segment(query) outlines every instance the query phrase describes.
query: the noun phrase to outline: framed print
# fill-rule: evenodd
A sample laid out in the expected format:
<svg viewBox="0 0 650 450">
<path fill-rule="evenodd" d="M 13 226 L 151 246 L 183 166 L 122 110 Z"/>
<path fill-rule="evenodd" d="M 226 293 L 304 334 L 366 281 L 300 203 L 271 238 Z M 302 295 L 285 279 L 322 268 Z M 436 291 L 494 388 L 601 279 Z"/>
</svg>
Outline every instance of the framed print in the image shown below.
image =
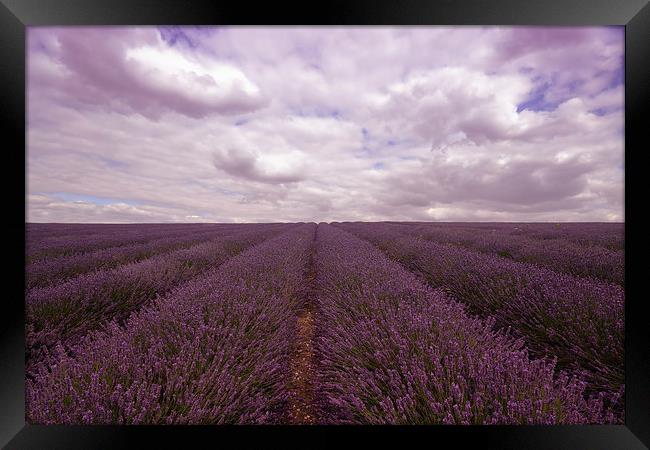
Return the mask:
<svg viewBox="0 0 650 450">
<path fill-rule="evenodd" d="M 641 292 L 641 217 L 632 204 L 641 187 L 648 95 L 648 5 L 645 1 L 536 3 L 508 2 L 335 2 L 308 6 L 154 2 L 2 1 L 1 14 L 3 117 L 9 139 L 5 229 L 7 298 L 3 318 L 2 444 L 9 448 L 137 448 L 139 439 L 170 447 L 200 442 L 331 443 L 350 440 L 415 445 L 418 440 L 492 448 L 643 449 L 650 444 L 648 336 Z"/>
</svg>

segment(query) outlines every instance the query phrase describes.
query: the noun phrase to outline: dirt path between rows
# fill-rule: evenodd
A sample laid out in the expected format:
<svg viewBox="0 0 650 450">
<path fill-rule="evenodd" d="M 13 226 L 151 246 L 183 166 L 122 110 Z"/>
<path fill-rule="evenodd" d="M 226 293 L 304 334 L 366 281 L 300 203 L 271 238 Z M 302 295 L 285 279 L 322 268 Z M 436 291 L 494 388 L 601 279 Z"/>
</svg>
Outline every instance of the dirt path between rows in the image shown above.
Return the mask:
<svg viewBox="0 0 650 450">
<path fill-rule="evenodd" d="M 313 343 L 314 339 L 315 319 L 314 291 L 315 287 L 315 270 L 314 259 L 318 228 L 316 228 L 309 258 L 305 282 L 307 287 L 298 315 L 296 325 L 296 338 L 290 361 L 291 379 L 290 386 L 291 394 L 289 403 L 288 420 L 289 424 L 302 425 L 317 424 L 317 419 L 315 414 L 314 397 L 314 384 L 315 372 L 314 349 Z"/>
</svg>

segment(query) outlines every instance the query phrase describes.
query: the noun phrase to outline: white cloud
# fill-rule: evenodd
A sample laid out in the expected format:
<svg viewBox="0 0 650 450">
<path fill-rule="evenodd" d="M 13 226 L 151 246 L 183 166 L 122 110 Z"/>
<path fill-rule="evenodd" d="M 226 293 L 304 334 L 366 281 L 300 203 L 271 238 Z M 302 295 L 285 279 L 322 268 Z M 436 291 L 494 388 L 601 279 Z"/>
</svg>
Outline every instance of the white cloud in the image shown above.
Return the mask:
<svg viewBox="0 0 650 450">
<path fill-rule="evenodd" d="M 187 30 L 192 45 L 166 43 L 155 29 L 30 29 L 28 92 L 28 221 L 158 221 L 449 220 L 623 220 L 623 89 L 614 83 L 623 49 L 622 35 L 607 28 L 557 32 L 499 28 L 321 28 L 315 29 L 219 28 L 209 32 Z M 120 202 L 65 201 L 55 192 L 126 201 Z"/>
</svg>

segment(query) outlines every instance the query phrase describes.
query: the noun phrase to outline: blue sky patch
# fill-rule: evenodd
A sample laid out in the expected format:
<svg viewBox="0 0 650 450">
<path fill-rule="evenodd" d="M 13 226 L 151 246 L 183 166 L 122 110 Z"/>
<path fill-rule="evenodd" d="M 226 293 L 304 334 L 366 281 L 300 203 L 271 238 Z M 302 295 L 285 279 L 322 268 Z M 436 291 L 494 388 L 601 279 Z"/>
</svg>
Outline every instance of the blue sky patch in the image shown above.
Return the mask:
<svg viewBox="0 0 650 450">
<path fill-rule="evenodd" d="M 198 43 L 194 40 L 179 27 L 171 26 L 164 26 L 158 27 L 160 34 L 161 38 L 171 46 L 173 47 L 179 43 L 183 43 L 190 48 L 194 49 L 194 48 L 198 47 Z"/>
<path fill-rule="evenodd" d="M 133 200 L 109 198 L 105 197 L 99 197 L 90 195 L 69 193 L 61 192 L 56 192 L 54 193 L 46 194 L 65 201 L 74 202 L 80 201 L 85 202 L 93 203 L 99 205 L 104 205 L 120 203 L 131 205 L 136 205 L 140 204 L 140 202 Z"/>
<path fill-rule="evenodd" d="M 546 94 L 551 87 L 551 83 L 542 83 L 540 86 L 533 90 L 527 100 L 517 105 L 517 111 L 518 113 L 524 110 L 537 111 L 551 111 L 556 109 L 561 102 L 551 102 L 546 99 Z"/>
<path fill-rule="evenodd" d="M 341 116 L 341 113 L 338 109 L 324 108 L 317 106 L 310 108 L 297 108 L 291 109 L 291 115 L 302 117 L 334 118 L 338 120 Z"/>
<path fill-rule="evenodd" d="M 618 106 L 614 106 L 616 107 L 603 108 L 605 107 L 589 110 L 589 113 L 591 113 L 598 116 L 604 116 L 611 113 L 616 112 L 622 111 L 622 108 Z"/>
</svg>

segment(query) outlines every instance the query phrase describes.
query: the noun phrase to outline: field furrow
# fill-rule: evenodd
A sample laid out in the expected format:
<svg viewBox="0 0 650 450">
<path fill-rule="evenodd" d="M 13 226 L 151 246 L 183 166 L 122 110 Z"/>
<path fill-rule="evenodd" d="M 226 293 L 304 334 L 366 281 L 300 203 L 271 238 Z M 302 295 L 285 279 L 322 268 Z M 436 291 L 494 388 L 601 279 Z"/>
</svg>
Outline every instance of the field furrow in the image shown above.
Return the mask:
<svg viewBox="0 0 650 450">
<path fill-rule="evenodd" d="M 314 226 L 314 231 L 312 243 L 310 247 L 303 287 L 299 301 L 293 335 L 293 343 L 290 356 L 289 365 L 290 378 L 287 422 L 294 425 L 313 424 L 318 423 L 317 408 L 314 387 L 316 361 L 314 348 L 316 311 L 315 306 L 315 298 L 317 294 L 315 288 L 315 254 L 318 238 L 318 226 Z"/>
</svg>

